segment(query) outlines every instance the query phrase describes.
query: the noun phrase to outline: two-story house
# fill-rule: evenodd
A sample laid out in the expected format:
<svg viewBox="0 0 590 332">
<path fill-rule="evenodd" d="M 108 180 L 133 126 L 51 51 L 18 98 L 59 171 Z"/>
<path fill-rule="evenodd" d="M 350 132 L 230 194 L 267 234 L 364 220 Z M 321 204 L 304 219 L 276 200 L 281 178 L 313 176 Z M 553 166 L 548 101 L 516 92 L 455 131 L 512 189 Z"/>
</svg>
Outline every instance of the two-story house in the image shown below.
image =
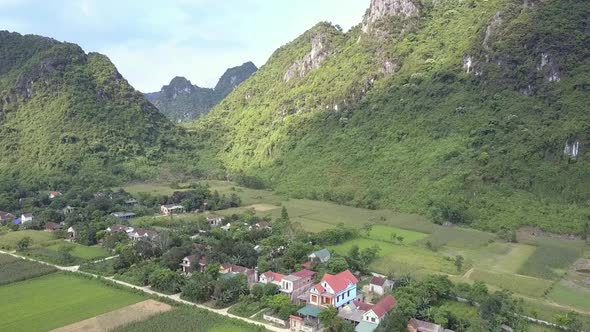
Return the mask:
<svg viewBox="0 0 590 332">
<path fill-rule="evenodd" d="M 309 304 L 320 307 L 326 307 L 333 306 L 337 308 L 340 308 L 356 299 L 357 295 L 357 287 L 358 279 L 348 270 L 335 275 L 333 275 L 326 273 L 322 278 L 321 282 L 312 287 L 309 294 Z"/>
<path fill-rule="evenodd" d="M 396 300 L 390 295 L 388 295 L 383 298 L 375 305 L 359 301 L 355 301 L 343 307 L 339 311 L 338 316 L 351 323 L 355 326 L 355 331 L 360 332 L 371 332 L 375 330 L 387 314 L 396 304 Z"/>
<path fill-rule="evenodd" d="M 308 298 L 307 293 L 312 286 L 316 272 L 309 270 L 302 270 L 297 272 L 296 272 L 282 278 L 280 287 L 280 291 L 288 295 L 292 302 L 298 304 L 303 301 L 304 303 Z"/>
<path fill-rule="evenodd" d="M 260 283 L 265 284 L 271 283 L 276 285 L 280 288 L 282 284 L 282 279 L 286 276 L 284 275 L 279 273 L 271 272 L 273 271 L 268 271 L 266 272 L 261 274 L 259 280 Z"/>
<path fill-rule="evenodd" d="M 204 257 L 195 255 L 191 255 L 191 256 L 184 257 L 180 265 L 184 274 L 191 274 L 194 272 L 203 272 L 207 266 L 207 259 Z"/>
</svg>

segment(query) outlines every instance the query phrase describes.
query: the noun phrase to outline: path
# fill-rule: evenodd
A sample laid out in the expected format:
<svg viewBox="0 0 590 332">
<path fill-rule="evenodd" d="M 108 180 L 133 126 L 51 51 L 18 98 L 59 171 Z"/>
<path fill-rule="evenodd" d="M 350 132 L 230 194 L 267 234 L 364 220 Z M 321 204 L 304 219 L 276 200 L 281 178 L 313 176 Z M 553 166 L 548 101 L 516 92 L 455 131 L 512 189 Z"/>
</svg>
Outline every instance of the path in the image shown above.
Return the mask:
<svg viewBox="0 0 590 332">
<path fill-rule="evenodd" d="M 72 272 L 94 277 L 97 278 L 102 278 L 123 286 L 141 291 L 147 294 L 169 299 L 170 300 L 195 307 L 213 312 L 217 314 L 235 319 L 244 321 L 248 323 L 263 327 L 270 331 L 279 332 L 287 332 L 291 330 L 284 328 L 279 328 L 269 324 L 267 324 L 231 314 L 227 312 L 228 308 L 222 309 L 215 309 L 202 305 L 194 303 L 181 299 L 179 294 L 169 295 L 158 292 L 153 290 L 148 287 L 142 287 L 134 285 L 118 280 L 114 279 L 111 277 L 105 277 L 86 272 L 78 271 L 79 266 L 65 267 L 22 256 L 12 253 L 0 250 L 0 253 L 10 255 L 14 257 L 32 261 L 42 264 L 55 267 L 59 270 Z"/>
<path fill-rule="evenodd" d="M 472 268 L 468 270 L 463 276 L 463 278 L 468 279 L 469 279 L 475 270 L 475 268 Z"/>
</svg>

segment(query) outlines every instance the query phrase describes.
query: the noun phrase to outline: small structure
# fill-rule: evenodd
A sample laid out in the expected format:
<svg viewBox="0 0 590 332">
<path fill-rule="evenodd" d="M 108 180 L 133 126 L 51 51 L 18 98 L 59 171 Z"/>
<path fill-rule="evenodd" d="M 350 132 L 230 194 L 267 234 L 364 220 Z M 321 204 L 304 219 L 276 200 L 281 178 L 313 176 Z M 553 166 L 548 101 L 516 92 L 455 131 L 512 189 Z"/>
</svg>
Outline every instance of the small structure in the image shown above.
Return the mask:
<svg viewBox="0 0 590 332">
<path fill-rule="evenodd" d="M 128 233 L 128 237 L 133 241 L 138 241 L 143 239 L 148 240 L 153 240 L 157 238 L 159 234 L 155 231 L 151 230 L 147 230 L 139 228 Z"/>
<path fill-rule="evenodd" d="M 331 256 L 330 252 L 326 249 L 325 248 L 318 251 L 314 252 L 308 256 L 313 263 L 314 260 L 322 263 L 326 263 L 330 260 Z"/>
<path fill-rule="evenodd" d="M 68 205 L 69 206 L 67 206 L 62 209 L 62 213 L 66 215 L 69 214 L 71 214 L 73 212 L 74 208 Z"/>
<path fill-rule="evenodd" d="M 231 223 L 227 223 L 226 225 L 220 227 L 220 229 L 224 230 L 225 231 L 229 231 L 231 228 Z"/>
<path fill-rule="evenodd" d="M 22 224 L 23 224 L 34 221 L 33 220 L 33 215 L 30 213 L 25 213 L 27 214 L 22 214 L 20 219 L 21 219 Z"/>
<path fill-rule="evenodd" d="M 129 198 L 131 199 L 127 199 L 124 203 L 125 205 L 129 207 L 133 207 L 137 205 L 138 205 L 139 202 L 135 199 L 133 198 Z"/>
<path fill-rule="evenodd" d="M 1 211 L 0 212 L 0 222 L 10 221 L 14 219 L 16 217 L 12 214 L 7 212 Z"/>
<path fill-rule="evenodd" d="M 47 222 L 45 225 L 45 231 L 52 232 L 56 231 L 61 229 L 62 227 L 61 225 L 53 222 Z"/>
<path fill-rule="evenodd" d="M 111 213 L 111 215 L 122 220 L 128 220 L 132 219 L 136 217 L 136 214 L 131 212 L 113 212 L 115 213 Z"/>
<path fill-rule="evenodd" d="M 224 217 L 215 215 L 210 215 L 208 216 L 207 217 L 207 222 L 213 227 L 218 227 L 222 226 L 224 219 Z"/>
<path fill-rule="evenodd" d="M 271 283 L 281 287 L 283 278 L 286 276 L 284 275 L 279 273 L 271 272 L 273 271 L 268 271 L 260 275 L 259 282 L 263 284 L 266 284 Z"/>
<path fill-rule="evenodd" d="M 392 290 L 394 285 L 393 281 L 383 277 L 378 276 L 374 276 L 371 280 L 369 286 L 369 292 L 374 293 L 379 295 L 383 295 L 387 292 Z"/>
<path fill-rule="evenodd" d="M 387 295 L 363 314 L 362 321 L 359 325 L 365 323 L 364 325 L 367 326 L 362 330 L 365 331 L 371 326 L 366 324 L 373 324 L 375 330 L 385 316 L 397 303 L 395 299 L 391 295 Z"/>
<path fill-rule="evenodd" d="M 355 300 L 357 296 L 357 288 L 358 280 L 348 269 L 346 271 L 333 275 L 326 273 L 323 277 L 320 283 L 316 284 L 311 290 L 309 296 L 309 304 L 321 307 L 333 306 L 339 309 Z"/>
<path fill-rule="evenodd" d="M 257 273 L 255 269 L 251 269 L 238 265 L 225 263 L 227 264 L 221 264 L 219 273 L 223 275 L 240 274 L 245 275 L 247 279 L 249 285 L 253 285 L 257 280 Z"/>
<path fill-rule="evenodd" d="M 161 205 L 160 210 L 163 215 L 168 216 L 175 214 L 182 213 L 186 210 L 185 209 L 184 206 L 175 204 L 170 204 L 168 205 Z"/>
<path fill-rule="evenodd" d="M 302 264 L 301 263 L 301 268 L 304 269 L 311 269 L 312 265 L 313 267 L 313 263 L 312 261 L 308 261 L 306 262 Z"/>
<path fill-rule="evenodd" d="M 272 228 L 271 224 L 265 221 L 260 221 L 254 225 L 256 229 L 267 230 L 272 230 Z"/>
<path fill-rule="evenodd" d="M 320 330 L 320 325 L 319 316 L 322 309 L 309 305 L 307 305 L 298 311 L 296 316 L 291 314 L 289 321 L 289 330 L 296 332 L 315 332 Z"/>
<path fill-rule="evenodd" d="M 454 331 L 446 329 L 439 325 L 432 323 L 413 318 L 409 320 L 408 327 L 408 332 L 454 332 Z"/>
<path fill-rule="evenodd" d="M 581 273 L 590 274 L 590 259 L 580 259 L 574 265 L 576 272 Z"/>
<path fill-rule="evenodd" d="M 62 195 L 62 193 L 57 191 L 53 191 L 49 193 L 49 198 L 52 199 L 56 198 L 57 197 Z"/>
<path fill-rule="evenodd" d="M 74 226 L 69 227 L 67 231 L 67 239 L 70 241 L 74 241 L 78 238 L 79 234 L 79 230 L 77 226 L 78 225 L 72 225 Z"/>
<path fill-rule="evenodd" d="M 12 223 L 15 225 L 21 225 L 22 223 L 22 222 L 21 218 L 17 218 L 13 220 L 12 219 Z"/>
<path fill-rule="evenodd" d="M 187 274 L 187 275 L 191 274 L 196 271 L 197 272 L 203 272 L 205 269 L 207 265 L 207 260 L 205 257 L 201 257 L 196 255 L 193 255 L 185 257 L 184 256 L 183 260 L 180 265 L 182 268 L 183 273 Z"/>
</svg>

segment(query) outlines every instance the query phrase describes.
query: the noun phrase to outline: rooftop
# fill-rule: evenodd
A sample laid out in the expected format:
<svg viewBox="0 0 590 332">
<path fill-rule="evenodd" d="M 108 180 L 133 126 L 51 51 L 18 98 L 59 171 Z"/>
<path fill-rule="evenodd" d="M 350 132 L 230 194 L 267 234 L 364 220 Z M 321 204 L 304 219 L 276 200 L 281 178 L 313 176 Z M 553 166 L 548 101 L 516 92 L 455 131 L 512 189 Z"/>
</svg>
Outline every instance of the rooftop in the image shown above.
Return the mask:
<svg viewBox="0 0 590 332">
<path fill-rule="evenodd" d="M 318 318 L 321 311 L 319 308 L 313 306 L 307 305 L 306 306 L 299 310 L 298 309 L 298 314 L 302 315 L 303 316 L 308 316 L 316 318 Z"/>
</svg>

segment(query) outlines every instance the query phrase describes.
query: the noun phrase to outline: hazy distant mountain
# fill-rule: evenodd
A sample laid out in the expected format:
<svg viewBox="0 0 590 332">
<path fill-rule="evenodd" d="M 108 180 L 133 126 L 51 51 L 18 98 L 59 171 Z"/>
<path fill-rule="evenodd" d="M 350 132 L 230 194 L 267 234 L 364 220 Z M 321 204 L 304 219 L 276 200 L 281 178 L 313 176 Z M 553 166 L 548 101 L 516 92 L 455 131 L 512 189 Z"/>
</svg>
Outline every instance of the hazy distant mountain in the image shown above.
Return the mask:
<svg viewBox="0 0 590 332">
<path fill-rule="evenodd" d="M 160 92 L 146 93 L 146 98 L 152 102 L 162 113 L 175 122 L 184 122 L 192 120 L 206 113 L 223 99 L 239 85 L 257 71 L 257 67 L 251 62 L 247 62 L 240 66 L 228 69 L 220 79 L 214 89 L 208 88 L 202 88 L 192 84 L 190 81 L 183 77 L 176 77 L 167 85 L 162 88 Z"/>
</svg>

